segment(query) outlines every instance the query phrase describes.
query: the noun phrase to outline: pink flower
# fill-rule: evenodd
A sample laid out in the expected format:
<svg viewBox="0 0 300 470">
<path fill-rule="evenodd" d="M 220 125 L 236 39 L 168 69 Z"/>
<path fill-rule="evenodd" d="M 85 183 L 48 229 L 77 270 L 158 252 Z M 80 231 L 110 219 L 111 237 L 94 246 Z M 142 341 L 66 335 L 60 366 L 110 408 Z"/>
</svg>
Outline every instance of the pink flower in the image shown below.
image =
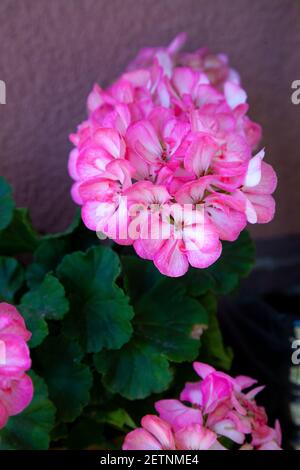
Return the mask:
<svg viewBox="0 0 300 470">
<path fill-rule="evenodd" d="M 267 223 L 274 217 L 275 204 L 272 194 L 276 187 L 276 176 L 271 166 L 263 162 L 264 149 L 253 155 L 261 137 L 261 127 L 248 117 L 247 93 L 242 87 L 238 73 L 230 68 L 225 54 L 212 54 L 205 48 L 189 54 L 180 52 L 185 40 L 185 34 L 177 36 L 167 47 L 143 49 L 122 75 L 105 90 L 95 84 L 88 98 L 88 117 L 70 137 L 75 147 L 70 153 L 68 168 L 74 183 L 71 192 L 74 201 L 82 206 L 82 219 L 89 229 L 99 231 L 121 244 L 133 244 L 138 256 L 151 260 L 165 276 L 183 276 L 189 267 L 206 268 L 215 262 L 221 254 L 221 240 L 235 241 L 247 223 Z M 200 205 L 203 218 L 201 223 L 190 222 L 199 210 Z M 130 235 L 127 230 L 129 225 L 140 228 Z M 178 205 L 182 213 L 178 216 Z"/>
<path fill-rule="evenodd" d="M 123 445 L 123 450 L 208 450 L 213 448 L 217 438 L 215 433 L 205 428 L 199 424 L 191 424 L 174 432 L 169 424 L 162 419 L 154 415 L 147 415 L 141 421 L 142 427 L 134 430 L 127 435 Z"/>
<path fill-rule="evenodd" d="M 134 171 L 131 165 L 125 160 L 116 160 L 109 163 L 101 176 L 97 178 L 92 178 L 82 182 L 78 187 L 78 191 L 83 204 L 82 213 L 82 217 L 85 224 L 92 230 L 100 231 L 123 244 L 128 244 L 133 243 L 128 238 L 128 213 L 126 199 L 123 197 L 126 190 L 131 186 L 132 182 L 131 178 Z"/>
<path fill-rule="evenodd" d="M 31 333 L 27 330 L 23 319 L 15 307 L 6 303 L 1 303 L 0 306 L 0 428 L 5 426 L 9 417 L 20 413 L 28 406 L 32 399 L 33 393 L 33 385 L 31 379 L 24 373 L 31 367 L 31 363 L 29 349 L 26 343 L 31 337 Z"/>
<path fill-rule="evenodd" d="M 281 442 L 281 432 L 279 422 L 275 422 L 275 428 L 269 427 L 267 416 L 264 408 L 257 405 L 254 398 L 263 387 L 250 388 L 257 382 L 253 379 L 245 376 L 238 376 L 234 378 L 204 363 L 194 362 L 194 369 L 201 378 L 200 382 L 186 384 L 180 396 L 180 400 L 174 399 L 167 399 L 156 402 L 155 407 L 160 417 L 152 415 L 145 416 L 142 420 L 142 427 L 131 432 L 126 436 L 123 446 L 124 450 L 150 449 L 157 450 L 227 450 L 221 441 L 225 438 L 231 443 L 231 447 L 243 450 L 280 450 Z M 243 389 L 250 390 L 245 393 Z"/>
<path fill-rule="evenodd" d="M 173 277 L 183 276 L 187 271 L 190 264 L 193 267 L 203 268 L 212 264 L 221 255 L 221 244 L 217 233 L 208 219 L 203 216 L 201 211 L 194 210 L 193 208 L 184 208 L 178 204 L 173 206 L 164 206 L 161 219 L 158 224 L 157 232 L 168 235 L 161 236 L 160 240 L 155 239 L 139 240 L 139 245 L 134 245 L 139 255 L 147 259 L 152 259 L 155 265 L 162 274 Z"/>
</svg>

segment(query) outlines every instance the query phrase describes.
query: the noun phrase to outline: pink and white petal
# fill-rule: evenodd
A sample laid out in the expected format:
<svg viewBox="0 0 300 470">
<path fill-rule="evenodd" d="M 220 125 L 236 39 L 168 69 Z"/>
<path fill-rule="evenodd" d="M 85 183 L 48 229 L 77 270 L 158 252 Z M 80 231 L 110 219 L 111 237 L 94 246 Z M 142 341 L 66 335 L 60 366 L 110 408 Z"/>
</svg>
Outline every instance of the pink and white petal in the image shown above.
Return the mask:
<svg viewBox="0 0 300 470">
<path fill-rule="evenodd" d="M 224 419 L 229 415 L 230 411 L 232 408 L 231 400 L 230 399 L 222 401 L 218 404 L 214 411 L 210 413 L 207 417 L 206 425 L 210 428 L 212 429 L 215 424 L 220 421 Z"/>
<path fill-rule="evenodd" d="M 163 450 L 160 444 L 154 436 L 142 428 L 139 428 L 132 431 L 126 435 L 122 448 L 124 450 Z"/>
<path fill-rule="evenodd" d="M 145 120 L 140 121 L 135 123 L 130 126 L 129 127 L 126 134 L 126 138 L 129 148 L 145 161 L 151 164 L 156 162 L 159 160 L 162 153 L 162 148 L 158 137 L 153 126 L 150 122 Z"/>
<path fill-rule="evenodd" d="M 137 69 L 126 73 L 122 75 L 123 79 L 127 81 L 136 87 L 146 87 L 150 79 L 150 71 L 146 69 Z"/>
<path fill-rule="evenodd" d="M 240 375 L 236 377 L 235 378 L 235 384 L 237 385 L 237 389 L 239 390 L 243 390 L 252 386 L 256 384 L 257 382 L 257 380 L 247 376 Z"/>
<path fill-rule="evenodd" d="M 245 193 L 248 199 L 255 211 L 257 218 L 257 223 L 266 223 L 270 222 L 273 218 L 275 214 L 275 202 L 274 198 L 270 195 L 263 194 L 259 194 Z"/>
<path fill-rule="evenodd" d="M 155 255 L 153 259 L 155 265 L 161 273 L 167 276 L 174 277 L 179 277 L 184 275 L 188 270 L 189 264 L 188 259 L 186 255 L 183 250 L 183 245 L 182 240 L 177 240 L 172 238 L 165 241 L 159 250 Z"/>
<path fill-rule="evenodd" d="M 199 362 L 194 362 L 193 365 L 193 367 L 196 373 L 203 379 L 208 376 L 208 375 L 213 373 L 217 371 L 216 370 L 214 367 L 210 366 L 207 364 Z"/>
<path fill-rule="evenodd" d="M 83 206 L 81 211 L 82 219 L 87 228 L 94 231 L 102 231 L 103 226 L 107 223 L 107 221 L 112 215 L 115 211 L 116 207 L 114 203 L 108 202 L 91 201 L 87 201 Z"/>
<path fill-rule="evenodd" d="M 221 402 L 227 400 L 232 396 L 233 386 L 231 382 L 224 377 L 218 373 L 214 373 L 207 376 L 202 382 L 200 386 L 202 395 L 202 405 L 205 413 L 210 413 L 214 411 Z"/>
<path fill-rule="evenodd" d="M 153 260 L 153 259 L 164 243 L 164 240 L 156 239 L 158 240 L 144 239 L 138 239 L 140 240 L 135 240 L 133 245 L 136 252 L 140 257 L 144 259 Z"/>
<path fill-rule="evenodd" d="M 26 371 L 31 368 L 31 361 L 28 347 L 24 339 L 17 335 L 11 334 L 5 333 L 7 334 L 0 334 L 0 338 L 1 342 L 5 345 L 4 352 L 4 364 L 0 363 L 0 372 L 1 376 L 9 377 L 13 378 L 18 377 Z"/>
<path fill-rule="evenodd" d="M 177 449 L 182 450 L 209 450 L 213 445 L 216 441 L 217 437 L 215 433 L 210 430 L 205 428 L 199 424 L 195 423 L 188 426 L 177 431 L 175 435 L 176 445 Z"/>
<path fill-rule="evenodd" d="M 151 433 L 157 439 L 161 445 L 161 448 L 165 450 L 170 450 L 175 449 L 175 444 L 173 435 L 170 424 L 166 422 L 160 418 L 154 415 L 147 415 L 142 418 L 141 423 L 144 429 Z"/>
<path fill-rule="evenodd" d="M 261 179 L 262 173 L 261 166 L 262 168 L 262 161 L 264 157 L 265 153 L 264 149 L 261 150 L 261 151 L 252 158 L 250 159 L 245 177 L 244 182 L 244 186 L 248 187 L 249 188 L 254 187 L 258 185 Z"/>
<path fill-rule="evenodd" d="M 187 401 L 193 404 L 200 406 L 202 405 L 202 395 L 200 387 L 200 382 L 193 383 L 188 381 L 185 385 L 185 386 L 180 395 L 180 400 L 185 401 Z"/>
<path fill-rule="evenodd" d="M 224 151 L 225 161 L 230 163 L 239 163 L 237 164 L 245 163 L 245 168 L 247 168 L 249 159 L 251 158 L 251 149 L 245 138 L 241 135 L 236 132 L 232 132 L 227 135 L 226 139 L 226 143 Z M 234 177 L 234 172 L 233 175 Z"/>
<path fill-rule="evenodd" d="M 144 180 L 149 178 L 149 179 L 153 178 L 154 174 L 154 167 L 148 163 L 141 157 L 135 152 L 129 149 L 126 157 L 131 164 L 135 169 L 135 178 L 138 180 Z"/>
<path fill-rule="evenodd" d="M 252 430 L 252 423 L 251 425 L 252 418 L 249 416 L 240 415 L 239 413 L 233 410 L 231 410 L 227 413 L 226 418 L 230 420 L 234 423 L 234 425 L 236 430 L 244 434 L 250 434 Z"/>
<path fill-rule="evenodd" d="M 257 448 L 257 450 L 266 451 L 279 451 L 283 449 L 274 441 L 270 441 L 266 443 L 261 445 Z"/>
<path fill-rule="evenodd" d="M 262 162 L 261 167 L 261 178 L 259 182 L 259 184 L 254 187 L 249 188 L 245 187 L 244 191 L 248 193 L 263 194 L 271 194 L 275 191 L 277 184 L 277 177 L 273 167 L 265 162 Z"/>
<path fill-rule="evenodd" d="M 77 181 L 72 185 L 71 190 L 71 196 L 73 200 L 76 204 L 81 205 L 83 204 L 83 201 L 79 190 L 82 183 L 81 181 Z"/>
<path fill-rule="evenodd" d="M 17 380 L 12 380 L 9 387 L 6 389 L 0 389 L 0 403 L 3 403 L 10 417 L 18 414 L 22 412 L 30 403 L 33 397 L 33 391 L 34 393 L 33 384 L 31 379 L 28 375 L 24 375 Z"/>
<path fill-rule="evenodd" d="M 208 267 L 215 263 L 220 256 L 222 251 L 222 245 L 220 241 L 219 241 L 214 251 L 206 252 L 208 251 L 201 251 L 195 250 L 187 251 L 186 254 L 189 262 L 193 267 L 203 269 Z"/>
<path fill-rule="evenodd" d="M 219 435 L 224 436 L 230 439 L 234 442 L 239 444 L 243 444 L 245 439 L 245 435 L 241 432 L 236 429 L 235 425 L 232 421 L 228 419 L 223 419 L 225 420 L 220 421 L 215 424 L 213 428 L 215 432 Z"/>
<path fill-rule="evenodd" d="M 106 172 L 108 176 L 110 175 L 111 178 L 117 180 L 121 183 L 123 191 L 124 190 L 131 186 L 132 182 L 131 178 L 135 175 L 135 169 L 132 164 L 128 161 L 123 159 L 115 159 L 109 163 L 106 167 Z"/>
<path fill-rule="evenodd" d="M 201 84 L 197 87 L 196 96 L 196 103 L 198 107 L 204 107 L 205 105 L 214 104 L 219 104 L 223 102 L 224 101 L 224 97 L 222 93 L 221 93 L 212 86 L 208 84 Z"/>
<path fill-rule="evenodd" d="M 96 130 L 93 137 L 96 144 L 102 148 L 111 155 L 115 158 L 122 158 L 125 156 L 125 152 L 126 148 L 124 140 L 120 134 L 116 130 L 112 129 L 105 128 L 101 128 Z"/>
<path fill-rule="evenodd" d="M 236 211 L 227 207 L 215 207 L 211 206 L 207 207 L 206 211 L 210 218 L 221 240 L 234 241 L 237 239 L 241 231 L 246 227 L 247 221 L 245 214 L 241 212 Z"/>
<path fill-rule="evenodd" d="M 101 88 L 98 84 L 95 84 L 87 99 L 87 106 L 88 110 L 90 113 L 94 111 L 102 105 L 104 104 L 105 100 L 106 94 Z"/>
<path fill-rule="evenodd" d="M 245 116 L 243 120 L 243 126 L 246 138 L 248 143 L 254 151 L 256 149 L 262 137 L 262 129 L 260 125 L 259 124 L 252 121 L 246 116 Z"/>
<path fill-rule="evenodd" d="M 109 154 L 102 148 L 93 146 L 90 146 L 80 151 L 77 161 L 77 171 L 79 179 L 83 180 L 99 176 L 103 174 L 109 162 L 114 158 Z"/>
<path fill-rule="evenodd" d="M 0 302 L 0 334 L 10 334 L 20 336 L 24 341 L 29 341 L 32 335 L 26 328 L 24 318 L 20 314 L 16 308 L 12 305 L 5 302 Z"/>
<path fill-rule="evenodd" d="M 77 181 L 79 178 L 79 176 L 77 170 L 77 163 L 79 152 L 77 148 L 75 148 L 70 152 L 68 162 L 68 170 L 69 174 L 73 180 Z"/>
<path fill-rule="evenodd" d="M 197 77 L 197 73 L 189 67 L 178 67 L 173 70 L 172 78 L 172 82 L 176 92 L 181 96 L 188 94 L 192 94 L 193 88 L 196 82 Z"/>
<path fill-rule="evenodd" d="M 247 95 L 245 91 L 238 85 L 237 84 L 230 81 L 226 81 L 224 85 L 224 92 L 226 100 L 230 107 L 233 109 L 239 105 L 245 103 L 247 100 Z"/>
<path fill-rule="evenodd" d="M 186 42 L 187 38 L 187 33 L 183 32 L 181 33 L 179 33 L 171 42 L 168 46 L 167 49 L 168 53 L 172 55 L 178 52 L 183 47 Z"/>
<path fill-rule="evenodd" d="M 181 428 L 193 423 L 197 423 L 202 424 L 203 420 L 201 410 L 196 408 L 189 407 L 185 405 L 178 400 L 172 399 L 168 399 L 166 400 L 160 400 L 155 403 L 155 408 L 159 414 L 162 419 L 170 424 L 175 431 Z"/>
<path fill-rule="evenodd" d="M 265 389 L 265 386 L 263 385 L 261 386 L 256 387 L 248 392 L 247 392 L 245 396 L 249 399 L 251 400 L 255 398 L 257 394 L 261 392 L 261 391 Z"/>
<path fill-rule="evenodd" d="M 77 191 L 83 203 L 87 202 L 92 200 L 105 201 L 115 193 L 119 188 L 119 186 L 117 182 L 107 178 L 101 177 L 93 178 L 84 181 L 79 184 L 77 190 L 74 189 L 75 196 Z"/>
<path fill-rule="evenodd" d="M 212 160 L 218 149 L 218 147 L 214 140 L 210 136 L 203 134 L 192 141 L 185 154 L 184 163 L 186 170 L 190 171 L 199 177 L 206 173 L 211 164 Z"/>
<path fill-rule="evenodd" d="M 127 246 L 132 244 L 133 240 L 129 237 L 128 230 L 129 223 L 127 206 L 125 200 L 121 199 L 118 206 L 112 215 L 107 219 L 105 224 L 100 223 L 98 227 L 98 231 L 102 232 L 110 238 L 117 242 L 118 244 Z"/>
<path fill-rule="evenodd" d="M 179 189 L 174 196 L 177 202 L 181 204 L 197 204 L 202 201 L 207 184 L 205 182 L 206 177 L 203 177 L 197 180 L 185 183 L 182 187 L 182 184 Z"/>
</svg>

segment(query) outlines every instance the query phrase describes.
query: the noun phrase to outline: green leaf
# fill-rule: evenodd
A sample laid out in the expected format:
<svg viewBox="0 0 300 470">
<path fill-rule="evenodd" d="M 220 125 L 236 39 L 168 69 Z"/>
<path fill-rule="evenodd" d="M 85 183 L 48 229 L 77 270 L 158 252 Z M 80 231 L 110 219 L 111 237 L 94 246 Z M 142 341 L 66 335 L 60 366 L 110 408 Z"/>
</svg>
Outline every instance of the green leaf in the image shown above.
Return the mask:
<svg viewBox="0 0 300 470">
<path fill-rule="evenodd" d="M 243 231 L 235 242 L 223 242 L 223 246 L 221 258 L 213 265 L 208 269 L 215 282 L 214 291 L 219 294 L 226 294 L 234 290 L 238 286 L 240 278 L 247 276 L 253 267 L 255 259 L 255 247 L 247 231 Z"/>
<path fill-rule="evenodd" d="M 87 449 L 99 449 L 99 445 L 103 444 L 105 440 L 103 436 L 103 430 L 101 425 L 93 420 L 85 417 L 81 417 L 73 426 L 66 442 L 67 449 L 76 449 L 80 450 Z"/>
<path fill-rule="evenodd" d="M 10 185 L 6 181 L 3 177 L 0 176 L 0 230 L 2 230 L 8 226 L 11 221 L 13 214 L 14 206 L 15 206 Z"/>
<path fill-rule="evenodd" d="M 6 426 L 0 432 L 0 450 L 46 450 L 49 446 L 49 435 L 54 425 L 55 413 L 55 407 L 48 398 L 48 391 L 46 385 L 42 379 L 34 373 L 29 372 L 34 384 L 34 395 L 31 404 L 20 414 L 10 418 Z"/>
<path fill-rule="evenodd" d="M 85 242 L 88 236 L 84 237 L 79 229 L 81 229 L 80 221 L 81 219 L 80 210 L 77 210 L 73 221 L 67 229 L 63 232 L 45 235 L 43 236 L 39 245 L 34 253 L 33 261 L 27 269 L 26 278 L 29 287 L 36 287 L 44 278 L 47 273 L 51 271 L 55 271 L 57 266 L 63 259 L 64 255 L 75 249 L 78 250 L 78 244 L 81 245 L 81 238 L 83 237 Z M 85 229 L 84 234 L 88 233 L 89 231 Z"/>
<path fill-rule="evenodd" d="M 187 286 L 189 294 L 193 296 L 198 297 L 204 294 L 210 290 L 216 294 L 228 294 L 237 288 L 241 278 L 247 276 L 253 267 L 255 259 L 255 247 L 247 231 L 243 231 L 235 242 L 223 242 L 222 254 L 218 261 L 206 269 L 190 269 L 184 280 Z"/>
<path fill-rule="evenodd" d="M 0 257 L 0 301 L 13 302 L 15 295 L 21 287 L 24 280 L 24 276 L 23 269 L 17 261 L 16 259 L 7 257 Z"/>
<path fill-rule="evenodd" d="M 122 260 L 124 275 L 124 284 L 127 291 L 134 298 L 133 303 L 135 314 L 133 321 L 134 331 L 132 339 L 118 351 L 109 353 L 105 352 L 96 355 L 95 360 L 98 371 L 103 374 L 103 384 L 111 391 L 119 393 L 126 398 L 133 399 L 144 398 L 152 393 L 164 391 L 170 383 L 172 377 L 168 360 L 178 362 L 191 361 L 198 356 L 200 346 L 199 331 L 207 325 L 208 318 L 207 313 L 199 301 L 191 298 L 186 293 L 186 287 L 182 281 L 168 278 L 156 274 L 149 265 L 142 260 L 125 255 Z"/>
<path fill-rule="evenodd" d="M 9 225 L 5 229 L 0 232 L 0 254 L 7 255 L 12 255 L 24 253 L 32 253 L 38 245 L 40 239 L 38 234 L 32 227 L 27 209 L 21 208 L 14 209 L 13 217 Z"/>
<path fill-rule="evenodd" d="M 198 301 L 187 296 L 185 286 L 179 281 L 175 279 L 165 278 L 159 282 L 150 290 L 143 295 L 134 305 L 136 315 L 134 321 L 134 333 L 145 342 L 156 347 L 157 351 L 164 354 L 168 359 L 176 362 L 191 361 L 197 357 L 200 345 L 199 338 L 196 333 L 199 326 L 207 325 L 208 319 L 207 312 Z"/>
<path fill-rule="evenodd" d="M 95 365 L 98 371 L 103 374 L 103 383 L 111 392 L 120 394 L 127 399 L 141 399 L 146 397 L 152 393 L 159 393 L 167 389 L 172 379 L 172 374 L 170 370 L 168 361 L 164 355 L 157 352 L 156 349 L 138 340 L 134 340 L 127 344 L 119 351 L 107 351 L 99 353 L 94 356 L 95 360 Z"/>
<path fill-rule="evenodd" d="M 137 426 L 125 409 L 120 408 L 112 411 L 107 411 L 101 412 L 98 421 L 105 423 L 115 428 L 124 432 L 128 432 L 128 430 L 135 429 Z"/>
<path fill-rule="evenodd" d="M 135 315 L 133 322 L 135 336 L 156 347 L 159 353 L 164 353 L 168 359 L 176 362 L 191 361 L 197 356 L 200 344 L 195 331 L 199 325 L 206 325 L 208 320 L 207 313 L 201 304 L 187 295 L 185 283 L 181 280 L 170 278 L 157 274 L 156 268 L 152 268 L 150 264 L 136 257 L 127 256 L 122 258 L 122 263 L 124 274 L 124 283 L 133 300 Z"/>
<path fill-rule="evenodd" d="M 86 253 L 78 252 L 65 256 L 57 271 L 59 277 L 65 288 L 70 300 L 70 313 L 66 318 L 64 328 L 65 334 L 72 338 L 77 338 L 87 352 L 99 352 L 102 348 L 113 349 L 118 349 L 130 339 L 132 332 L 131 320 L 134 313 L 122 289 L 117 286 L 115 282 L 120 272 L 120 265 L 118 256 L 108 247 L 98 246 L 89 249 Z"/>
<path fill-rule="evenodd" d="M 67 239 L 49 239 L 41 242 L 34 254 L 33 261 L 27 269 L 26 274 L 26 279 L 28 284 L 30 288 L 36 287 L 42 282 L 46 274 L 52 271 L 54 271 L 63 258 L 69 246 Z"/>
<path fill-rule="evenodd" d="M 50 274 L 47 274 L 43 282 L 36 288 L 28 292 L 23 296 L 19 307 L 28 328 L 32 333 L 32 337 L 30 341 L 30 346 L 34 347 L 40 344 L 48 334 L 48 328 L 46 320 L 61 320 L 68 310 L 68 302 L 65 296 L 65 292 L 63 287 L 56 277 Z"/>
<path fill-rule="evenodd" d="M 69 433 L 68 429 L 68 425 L 65 423 L 60 422 L 55 425 L 51 432 L 50 439 L 51 437 L 51 441 L 55 441 L 54 442 L 62 440 L 67 438 Z"/>
<path fill-rule="evenodd" d="M 121 257 L 122 265 L 122 270 L 124 281 L 124 286 L 126 291 L 130 297 L 131 301 L 133 302 L 141 296 L 141 294 L 154 287 L 157 283 L 166 278 L 158 270 L 155 266 L 152 261 L 144 260 L 141 259 L 136 256 L 128 256 L 130 255 Z"/>
<path fill-rule="evenodd" d="M 230 370 L 233 357 L 233 353 L 231 348 L 224 345 L 223 339 L 217 316 L 217 308 L 216 299 L 211 294 L 207 294 L 202 300 L 209 314 L 209 318 L 208 327 L 205 331 L 202 338 L 201 361 L 205 362 L 217 368 L 217 369 Z"/>
<path fill-rule="evenodd" d="M 57 337 L 48 337 L 41 346 L 37 349 L 37 359 L 49 389 L 49 396 L 54 403 L 57 409 L 57 420 L 65 422 L 71 422 L 80 415 L 84 407 L 88 404 L 90 396 L 90 389 L 92 385 L 92 375 L 88 366 L 82 363 L 83 352 L 79 345 L 62 336 Z"/>
</svg>

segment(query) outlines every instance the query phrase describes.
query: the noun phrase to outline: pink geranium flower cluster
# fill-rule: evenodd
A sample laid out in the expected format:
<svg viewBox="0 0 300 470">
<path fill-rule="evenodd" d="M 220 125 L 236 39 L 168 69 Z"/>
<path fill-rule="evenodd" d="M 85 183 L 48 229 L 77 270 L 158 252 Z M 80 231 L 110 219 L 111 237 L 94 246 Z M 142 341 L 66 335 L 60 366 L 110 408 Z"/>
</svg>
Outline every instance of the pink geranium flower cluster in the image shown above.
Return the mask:
<svg viewBox="0 0 300 470">
<path fill-rule="evenodd" d="M 271 195 L 276 188 L 276 176 L 271 166 L 263 161 L 264 149 L 253 155 L 261 136 L 261 127 L 249 119 L 246 92 L 242 89 L 238 74 L 230 68 L 225 55 L 212 55 L 205 48 L 189 54 L 178 52 L 184 41 L 184 35 L 180 35 L 166 48 L 143 49 L 125 73 L 106 90 L 95 85 L 88 98 L 88 119 L 81 124 L 71 140 L 75 146 L 69 157 L 69 173 L 75 181 L 72 190 L 73 200 L 82 206 L 82 218 L 88 228 L 103 233 L 118 243 L 132 245 L 139 256 L 151 260 L 163 274 L 174 277 L 184 275 L 190 266 L 203 269 L 215 262 L 221 254 L 222 246 L 220 240 L 234 241 L 248 223 L 267 223 L 274 216 L 275 204 Z"/>
<path fill-rule="evenodd" d="M 27 330 L 23 319 L 15 307 L 6 303 L 0 303 L 0 429 L 6 425 L 9 417 L 19 414 L 28 406 L 32 399 L 33 395 L 33 385 L 30 377 L 25 373 L 31 366 L 29 350 L 27 343 L 31 337 L 31 333 Z"/>
<path fill-rule="evenodd" d="M 202 380 L 195 383 L 186 383 L 185 387 L 180 396 L 180 400 L 171 399 L 157 401 L 155 407 L 159 415 L 147 415 L 141 420 L 142 427 L 134 430 L 127 435 L 123 444 L 123 450 L 227 450 L 228 446 L 242 450 L 281 450 L 281 432 L 278 420 L 273 428 L 268 426 L 266 413 L 264 408 L 257 405 L 254 398 L 264 387 L 251 388 L 257 381 L 245 376 L 238 376 L 234 378 L 222 372 L 216 371 L 213 367 L 196 361 L 193 365 L 195 370 Z"/>
</svg>

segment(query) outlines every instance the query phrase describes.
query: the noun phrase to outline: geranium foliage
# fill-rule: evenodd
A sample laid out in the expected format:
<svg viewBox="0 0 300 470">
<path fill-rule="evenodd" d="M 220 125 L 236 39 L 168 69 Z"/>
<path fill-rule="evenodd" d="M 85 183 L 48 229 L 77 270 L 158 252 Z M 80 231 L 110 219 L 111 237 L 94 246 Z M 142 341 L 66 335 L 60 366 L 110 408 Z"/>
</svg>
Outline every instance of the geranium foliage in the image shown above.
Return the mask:
<svg viewBox="0 0 300 470">
<path fill-rule="evenodd" d="M 10 418 L 6 426 L 0 430 L 0 449 L 23 449 L 72 448 L 119 448 L 125 432 L 129 432 L 139 420 L 147 404 L 152 403 L 172 387 L 176 375 L 176 388 L 183 386 L 185 376 L 178 373 L 187 362 L 202 359 L 224 369 L 230 368 L 231 351 L 223 345 L 216 314 L 217 302 L 216 295 L 230 292 L 237 288 L 240 279 L 250 271 L 254 256 L 253 246 L 247 233 L 243 232 L 235 243 L 224 243 L 222 257 L 216 264 L 205 270 L 190 270 L 186 276 L 178 279 L 166 278 L 150 262 L 139 259 L 130 248 L 113 245 L 100 241 L 95 234 L 83 227 L 77 214 L 69 228 L 64 232 L 48 235 L 40 234 L 33 228 L 27 210 L 15 209 L 7 183 L 1 183 L 7 207 L 0 233 L 0 299 L 17 307 L 32 334 L 29 344 L 31 350 L 32 368 L 31 376 L 35 389 L 33 401 L 21 414 Z"/>
</svg>

